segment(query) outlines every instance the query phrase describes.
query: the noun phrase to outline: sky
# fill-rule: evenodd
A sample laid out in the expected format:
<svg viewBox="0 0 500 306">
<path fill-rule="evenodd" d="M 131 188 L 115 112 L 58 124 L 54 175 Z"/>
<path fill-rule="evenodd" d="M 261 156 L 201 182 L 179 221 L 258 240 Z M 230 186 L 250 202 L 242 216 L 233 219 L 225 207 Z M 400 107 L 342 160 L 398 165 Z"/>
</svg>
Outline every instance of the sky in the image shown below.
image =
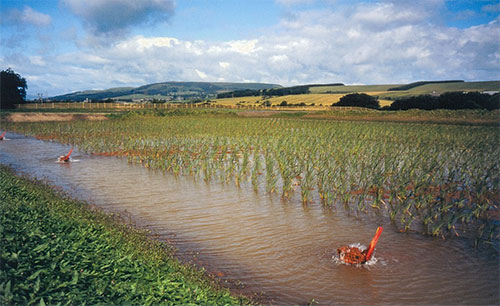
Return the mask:
<svg viewBox="0 0 500 306">
<path fill-rule="evenodd" d="M 77 91 L 149 84 L 170 81 L 242 82 L 263 82 L 286 86 L 323 83 L 366 84 L 398 84 L 426 80 L 462 79 L 468 81 L 500 80 L 500 0 L 204 0 L 0 0 L 0 70 L 11 68 L 27 80 L 29 98 L 40 94 L 46 97 Z"/>
</svg>

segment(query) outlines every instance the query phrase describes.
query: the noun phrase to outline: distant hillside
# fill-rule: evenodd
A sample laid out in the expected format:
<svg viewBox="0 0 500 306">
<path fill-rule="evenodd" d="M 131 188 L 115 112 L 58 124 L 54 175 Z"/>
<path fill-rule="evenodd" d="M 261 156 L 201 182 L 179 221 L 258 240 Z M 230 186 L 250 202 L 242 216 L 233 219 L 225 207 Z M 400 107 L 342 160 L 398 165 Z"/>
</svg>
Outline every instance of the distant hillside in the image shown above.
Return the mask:
<svg viewBox="0 0 500 306">
<path fill-rule="evenodd" d="M 104 90 L 94 90 L 82 91 L 51 97 L 50 100 L 57 101 L 84 101 L 85 99 L 94 100 L 104 100 L 108 99 L 121 100 L 155 99 L 162 100 L 184 100 L 201 99 L 213 97 L 220 93 L 238 90 L 257 90 L 264 89 L 281 88 L 282 85 L 261 83 L 233 83 L 211 82 L 165 82 L 150 84 L 138 87 L 126 87 L 112 88 Z"/>
<path fill-rule="evenodd" d="M 435 84 L 454 83 L 462 83 L 465 81 L 461 80 L 445 80 L 443 81 L 421 81 L 407 84 L 400 86 L 389 88 L 388 91 L 399 91 L 408 90 L 417 87 L 429 84 Z"/>
<path fill-rule="evenodd" d="M 377 85 L 357 85 L 335 86 L 329 86 L 315 87 L 310 89 L 310 93 L 324 93 L 337 94 L 360 93 L 366 93 L 370 95 L 376 96 L 380 99 L 394 100 L 399 98 L 415 96 L 427 94 L 434 95 L 439 95 L 448 92 L 458 91 L 461 92 L 491 92 L 500 91 L 500 81 L 465 82 L 460 80 L 456 80 L 452 81 L 432 81 L 418 82 L 407 84 Z"/>
</svg>

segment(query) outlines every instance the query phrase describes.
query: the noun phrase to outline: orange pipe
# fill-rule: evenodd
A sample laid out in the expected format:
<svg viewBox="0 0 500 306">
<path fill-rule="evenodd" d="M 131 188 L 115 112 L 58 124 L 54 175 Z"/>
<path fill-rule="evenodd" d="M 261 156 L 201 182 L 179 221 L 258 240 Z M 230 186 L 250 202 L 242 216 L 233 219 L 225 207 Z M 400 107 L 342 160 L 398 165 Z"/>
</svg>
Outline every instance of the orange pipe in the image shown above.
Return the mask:
<svg viewBox="0 0 500 306">
<path fill-rule="evenodd" d="M 368 250 L 366 254 L 366 261 L 369 261 L 371 258 L 373 254 L 373 252 L 380 236 L 383 230 L 383 227 L 378 227 L 374 237 L 373 238 L 370 243 Z"/>
<path fill-rule="evenodd" d="M 73 148 L 71 148 L 69 152 L 64 158 L 64 160 L 69 160 L 69 158 L 72 152 L 73 152 Z"/>
</svg>

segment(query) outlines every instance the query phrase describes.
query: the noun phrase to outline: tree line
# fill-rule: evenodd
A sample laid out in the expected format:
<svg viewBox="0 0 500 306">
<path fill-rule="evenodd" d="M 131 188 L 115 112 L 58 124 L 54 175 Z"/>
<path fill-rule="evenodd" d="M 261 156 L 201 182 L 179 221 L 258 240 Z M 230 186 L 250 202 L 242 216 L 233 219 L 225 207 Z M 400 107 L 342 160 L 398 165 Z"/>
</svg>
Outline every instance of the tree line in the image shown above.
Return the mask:
<svg viewBox="0 0 500 306">
<path fill-rule="evenodd" d="M 266 97 L 279 96 L 293 95 L 306 94 L 310 93 L 310 88 L 320 86 L 345 86 L 341 83 L 334 83 L 332 84 L 315 84 L 295 86 L 289 87 L 277 88 L 254 90 L 249 89 L 232 91 L 230 92 L 220 93 L 217 95 L 217 99 L 238 97 L 257 96 L 262 96 Z"/>
<path fill-rule="evenodd" d="M 445 109 L 455 110 L 460 109 L 485 109 L 489 110 L 500 109 L 500 93 L 492 95 L 475 92 L 448 92 L 438 96 L 422 95 L 396 99 L 390 106 L 380 107 L 379 101 L 374 97 L 366 94 L 360 93 L 349 94 L 342 97 L 338 102 L 331 105 L 332 107 L 339 106 L 348 106 L 361 107 L 384 110 L 397 110 L 420 109 L 426 110 Z"/>
<path fill-rule="evenodd" d="M 449 109 L 453 110 L 460 109 L 485 109 L 489 110 L 500 109 L 500 94 L 498 93 L 492 95 L 475 92 L 447 92 L 438 96 L 422 95 L 398 99 L 393 102 L 387 109 L 390 110 L 406 110 L 414 108 L 427 110 L 442 109 Z"/>
</svg>

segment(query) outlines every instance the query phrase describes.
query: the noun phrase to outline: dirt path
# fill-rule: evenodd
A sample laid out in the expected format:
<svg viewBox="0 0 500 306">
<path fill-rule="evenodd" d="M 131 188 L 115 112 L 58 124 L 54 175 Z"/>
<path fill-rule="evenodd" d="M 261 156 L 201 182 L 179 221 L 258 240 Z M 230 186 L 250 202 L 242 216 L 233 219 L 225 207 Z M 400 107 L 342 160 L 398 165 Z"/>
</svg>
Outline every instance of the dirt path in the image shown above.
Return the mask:
<svg viewBox="0 0 500 306">
<path fill-rule="evenodd" d="M 85 114 L 63 113 L 10 113 L 5 119 L 11 122 L 31 122 L 54 121 L 61 121 L 84 120 L 104 120 L 108 118 L 103 114 Z"/>
</svg>

